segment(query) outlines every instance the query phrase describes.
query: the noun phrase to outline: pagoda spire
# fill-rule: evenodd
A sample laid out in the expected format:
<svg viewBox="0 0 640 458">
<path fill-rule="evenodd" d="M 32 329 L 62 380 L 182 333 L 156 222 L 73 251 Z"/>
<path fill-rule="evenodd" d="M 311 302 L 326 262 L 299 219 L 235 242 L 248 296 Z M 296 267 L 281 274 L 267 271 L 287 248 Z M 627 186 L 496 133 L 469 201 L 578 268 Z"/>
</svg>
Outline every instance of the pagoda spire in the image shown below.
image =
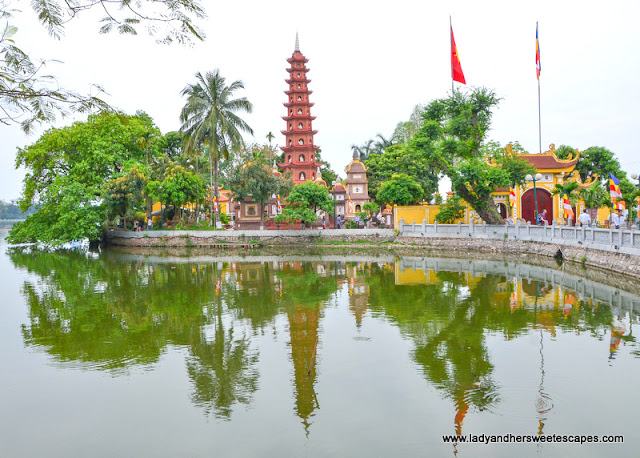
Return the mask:
<svg viewBox="0 0 640 458">
<path fill-rule="evenodd" d="M 315 159 L 319 148 L 314 141 L 314 135 L 318 132 L 312 128 L 312 121 L 316 118 L 310 114 L 313 104 L 309 99 L 312 92 L 308 87 L 309 80 L 307 74 L 309 70 L 306 66 L 308 59 L 299 51 L 299 35 L 296 31 L 295 51 L 287 61 L 290 65 L 287 71 L 290 77 L 285 80 L 288 86 L 288 90 L 284 91 L 287 96 L 287 101 L 284 105 L 287 109 L 287 115 L 283 117 L 286 123 L 285 130 L 281 131 L 285 138 L 285 145 L 280 148 L 285 152 L 283 164 L 279 164 L 285 174 L 291 174 L 294 184 L 304 183 L 308 180 L 315 181 L 318 168 L 323 164 Z"/>
</svg>

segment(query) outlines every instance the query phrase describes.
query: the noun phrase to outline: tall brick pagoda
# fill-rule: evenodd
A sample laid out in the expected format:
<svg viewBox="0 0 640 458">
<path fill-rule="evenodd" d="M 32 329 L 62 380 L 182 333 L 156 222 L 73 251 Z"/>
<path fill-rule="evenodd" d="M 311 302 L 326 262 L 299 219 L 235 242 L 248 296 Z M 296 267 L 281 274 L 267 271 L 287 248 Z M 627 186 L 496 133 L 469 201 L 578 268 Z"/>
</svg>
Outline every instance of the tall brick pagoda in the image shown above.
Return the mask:
<svg viewBox="0 0 640 458">
<path fill-rule="evenodd" d="M 289 79 L 285 80 L 290 89 L 284 92 L 288 97 L 288 102 L 283 104 L 287 109 L 287 116 L 282 117 L 286 122 L 286 130 L 281 131 L 285 136 L 285 146 L 281 147 L 284 153 L 284 162 L 279 165 L 286 174 L 291 174 L 295 185 L 309 180 L 315 180 L 318 170 L 322 163 L 316 161 L 316 153 L 319 147 L 314 144 L 313 136 L 318 132 L 312 129 L 312 122 L 316 117 L 311 116 L 310 109 L 314 104 L 309 101 L 309 95 L 313 92 L 308 89 L 307 71 L 306 65 L 308 61 L 300 51 L 298 35 L 296 32 L 295 50 L 292 55 L 287 61 L 290 65 L 289 71 Z"/>
</svg>

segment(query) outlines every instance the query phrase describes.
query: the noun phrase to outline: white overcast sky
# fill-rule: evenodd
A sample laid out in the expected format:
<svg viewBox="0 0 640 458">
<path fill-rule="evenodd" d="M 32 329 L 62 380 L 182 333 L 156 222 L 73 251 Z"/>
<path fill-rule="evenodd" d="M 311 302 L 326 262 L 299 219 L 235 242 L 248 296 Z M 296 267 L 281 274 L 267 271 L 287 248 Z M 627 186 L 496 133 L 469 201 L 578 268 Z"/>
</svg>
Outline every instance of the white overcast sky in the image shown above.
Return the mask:
<svg viewBox="0 0 640 458">
<path fill-rule="evenodd" d="M 57 75 L 61 85 L 79 92 L 88 92 L 92 82 L 102 85 L 109 94 L 106 101 L 130 114 L 142 109 L 151 115 L 163 133 L 179 129 L 179 112 L 184 103 L 179 91 L 194 80 L 195 73 L 219 68 L 229 82 L 238 79 L 245 83 L 243 94 L 254 104 L 254 113 L 244 116 L 256 133 L 246 141 L 266 142 L 265 135 L 271 130 L 282 145 L 282 134 L 288 58 L 293 53 L 295 34 L 299 30 L 301 51 L 307 58 L 317 134 L 315 141 L 322 149 L 322 157 L 342 176 L 351 156 L 350 144 L 361 144 L 379 132 L 389 138 L 398 122 L 407 120 L 415 104 L 446 96 L 451 89 L 449 30 L 450 14 L 461 62 L 468 85 L 491 87 L 503 99 L 495 113 L 490 138 L 502 143 L 518 140 L 529 152 L 538 152 L 538 97 L 535 70 L 535 25 L 538 20 L 542 61 L 541 87 L 543 151 L 550 143 L 567 144 L 580 149 L 603 145 L 615 153 L 628 173 L 640 171 L 640 92 L 637 85 L 640 72 L 640 1 L 605 2 L 585 1 L 374 1 L 205 1 L 208 19 L 201 24 L 208 38 L 190 48 L 160 45 L 143 33 L 136 37 L 98 34 L 96 15 L 88 13 L 69 23 L 62 41 L 49 38 L 24 0 L 13 5 L 23 9 L 12 22 L 20 28 L 15 43 L 34 57 L 63 61 L 47 66 L 47 72 Z M 14 169 L 16 148 L 35 142 L 42 130 L 27 138 L 17 127 L 0 126 L 0 200 L 19 198 L 24 171 Z M 72 122 L 65 118 L 58 126 Z"/>
</svg>

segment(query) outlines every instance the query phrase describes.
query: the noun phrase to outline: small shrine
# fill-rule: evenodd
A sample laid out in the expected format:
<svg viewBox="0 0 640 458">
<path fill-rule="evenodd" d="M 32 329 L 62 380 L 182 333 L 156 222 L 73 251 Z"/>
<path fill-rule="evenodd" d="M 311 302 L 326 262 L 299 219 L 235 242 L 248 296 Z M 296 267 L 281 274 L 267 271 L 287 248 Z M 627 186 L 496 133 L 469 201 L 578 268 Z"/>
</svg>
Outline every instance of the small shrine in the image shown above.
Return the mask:
<svg viewBox="0 0 640 458">
<path fill-rule="evenodd" d="M 285 145 L 281 148 L 284 153 L 284 162 L 279 165 L 286 174 L 291 174 L 294 184 L 304 183 L 308 180 L 315 181 L 318 170 L 322 163 L 316 161 L 316 153 L 319 148 L 314 142 L 314 135 L 318 132 L 312 129 L 312 121 L 316 118 L 311 113 L 311 108 L 314 104 L 308 99 L 312 92 L 307 88 L 310 81 L 307 77 L 308 70 L 305 65 L 308 61 L 300 51 L 298 34 L 296 33 L 295 49 L 292 55 L 287 61 L 291 66 L 287 69 L 289 77 L 286 81 L 290 88 L 284 93 L 288 96 L 288 101 L 284 105 L 287 109 L 287 115 L 283 117 L 286 123 L 286 129 L 280 132 L 285 135 Z"/>
</svg>

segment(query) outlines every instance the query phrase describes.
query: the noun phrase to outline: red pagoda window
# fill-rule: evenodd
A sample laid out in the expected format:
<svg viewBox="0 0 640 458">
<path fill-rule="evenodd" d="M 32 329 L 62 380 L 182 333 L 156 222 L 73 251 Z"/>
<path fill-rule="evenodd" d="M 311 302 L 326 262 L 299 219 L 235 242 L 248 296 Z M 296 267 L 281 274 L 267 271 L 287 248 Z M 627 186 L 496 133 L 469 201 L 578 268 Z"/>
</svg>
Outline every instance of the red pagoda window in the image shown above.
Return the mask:
<svg viewBox="0 0 640 458">
<path fill-rule="evenodd" d="M 303 114 L 303 113 L 302 109 L 298 109 L 298 114 Z"/>
<path fill-rule="evenodd" d="M 300 172 L 299 177 L 300 180 L 305 180 L 306 178 L 305 174 L 303 173 L 305 172 Z"/>
<path fill-rule="evenodd" d="M 299 157 L 299 161 L 302 162 L 306 161 L 305 160 L 305 157 L 302 153 Z"/>
<path fill-rule="evenodd" d="M 298 73 L 297 75 L 298 79 L 300 77 L 300 73 Z"/>
<path fill-rule="evenodd" d="M 299 145 L 303 145 L 304 144 L 304 140 L 303 139 L 299 139 L 298 142 Z"/>
<path fill-rule="evenodd" d="M 291 162 L 292 160 L 291 156 L 287 156 L 287 162 Z"/>
<path fill-rule="evenodd" d="M 298 88 L 300 89 L 301 88 L 301 84 L 298 84 Z"/>
<path fill-rule="evenodd" d="M 303 128 L 303 124 L 301 121 L 298 125 L 298 128 L 301 129 Z"/>
<path fill-rule="evenodd" d="M 290 130 L 292 128 L 292 124 L 290 122 L 289 127 Z"/>
<path fill-rule="evenodd" d="M 289 146 L 292 146 L 292 140 L 289 140 Z"/>
<path fill-rule="evenodd" d="M 298 101 L 302 101 L 302 97 L 300 96 L 298 96 L 297 99 Z"/>
</svg>

